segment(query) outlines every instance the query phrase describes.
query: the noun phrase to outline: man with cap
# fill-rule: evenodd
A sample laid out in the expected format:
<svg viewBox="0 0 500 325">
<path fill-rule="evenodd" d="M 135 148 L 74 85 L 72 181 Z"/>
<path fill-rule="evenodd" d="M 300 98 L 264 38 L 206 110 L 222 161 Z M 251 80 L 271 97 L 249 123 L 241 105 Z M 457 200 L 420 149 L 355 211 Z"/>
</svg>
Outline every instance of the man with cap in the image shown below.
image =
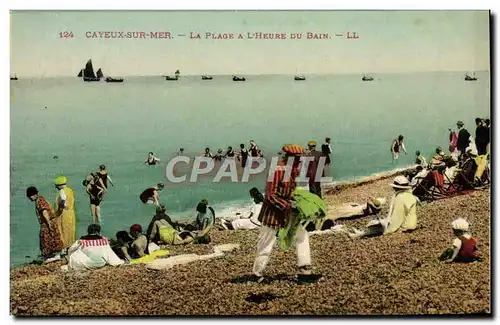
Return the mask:
<svg viewBox="0 0 500 325">
<path fill-rule="evenodd" d="M 295 179 L 299 173 L 300 157 L 306 153 L 300 145 L 286 145 L 281 149 L 284 154 L 284 158 L 274 170 L 273 177 L 266 185 L 265 197 L 262 208 L 259 215 L 258 220 L 262 225 L 260 229 L 257 252 L 253 267 L 253 273 L 257 282 L 263 281 L 263 272 L 267 265 L 271 253 L 275 244 L 278 230 L 287 226 L 292 213 L 298 213 L 296 209 L 296 203 L 292 199 L 292 194 L 296 187 Z M 299 273 L 301 275 L 311 275 L 311 261 L 308 232 L 300 225 L 296 234 L 296 245 Z M 287 171 L 286 167 L 288 158 L 293 158 L 293 163 L 291 173 Z"/>
<path fill-rule="evenodd" d="M 54 184 L 58 192 L 55 205 L 56 212 L 55 213 L 58 218 L 64 248 L 67 248 L 75 242 L 76 238 L 76 218 L 74 208 L 75 198 L 73 190 L 67 186 L 67 178 L 64 176 L 59 176 L 54 179 Z"/>
<path fill-rule="evenodd" d="M 321 157 L 323 157 L 322 153 L 316 150 L 317 142 L 315 141 L 308 141 L 308 150 L 307 155 L 315 159 L 309 163 L 307 176 L 309 179 L 309 192 L 317 195 L 321 198 L 322 196 L 320 179 L 316 179 Z M 324 176 L 324 166 L 323 171 L 318 177 Z"/>
<path fill-rule="evenodd" d="M 466 148 L 469 146 L 470 136 L 469 132 L 464 128 L 463 129 L 464 124 L 461 120 L 457 122 L 457 127 L 459 131 L 458 133 L 457 148 L 459 152 L 459 155 L 462 155 L 466 153 Z"/>
</svg>

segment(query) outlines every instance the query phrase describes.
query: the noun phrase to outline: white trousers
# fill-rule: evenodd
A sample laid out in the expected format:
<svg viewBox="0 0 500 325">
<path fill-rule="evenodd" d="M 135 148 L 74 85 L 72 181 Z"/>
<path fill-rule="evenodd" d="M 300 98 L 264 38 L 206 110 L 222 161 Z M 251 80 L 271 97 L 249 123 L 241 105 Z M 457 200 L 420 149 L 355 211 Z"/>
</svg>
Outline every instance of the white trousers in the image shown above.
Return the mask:
<svg viewBox="0 0 500 325">
<path fill-rule="evenodd" d="M 256 258 L 253 267 L 253 273 L 258 276 L 262 276 L 269 260 L 270 255 L 276 242 L 276 238 L 277 230 L 266 226 L 261 226 L 260 231 Z M 311 265 L 311 260 L 309 242 L 309 236 L 306 230 L 300 225 L 296 234 L 296 242 L 295 242 L 297 257 L 297 263 L 299 267 L 307 265 Z"/>
<path fill-rule="evenodd" d="M 255 229 L 259 227 L 259 225 L 251 221 L 253 220 L 250 219 L 237 219 L 231 222 L 231 223 L 235 231 L 236 230 L 242 229 L 244 230 L 248 230 Z"/>
</svg>

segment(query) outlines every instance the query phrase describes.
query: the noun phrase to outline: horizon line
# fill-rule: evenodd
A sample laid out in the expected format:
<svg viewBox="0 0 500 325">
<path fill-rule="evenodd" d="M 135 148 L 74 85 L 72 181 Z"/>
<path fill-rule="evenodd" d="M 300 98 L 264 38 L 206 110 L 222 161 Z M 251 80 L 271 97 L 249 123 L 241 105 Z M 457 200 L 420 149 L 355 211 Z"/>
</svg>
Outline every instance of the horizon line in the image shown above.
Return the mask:
<svg viewBox="0 0 500 325">
<path fill-rule="evenodd" d="M 483 72 L 490 72 L 490 69 L 483 69 L 481 70 L 437 70 L 415 71 L 393 72 L 356 72 L 324 73 L 259 73 L 237 73 L 219 74 L 221 73 L 213 74 L 209 73 L 203 74 L 180 74 L 179 77 L 191 77 L 212 76 L 299 76 L 297 75 L 304 76 L 308 75 L 311 76 L 323 76 L 346 75 L 362 75 L 366 74 L 370 75 L 385 74 L 406 74 L 429 73 L 463 73 L 465 74 L 470 72 L 474 73 Z M 25 76 L 26 79 L 38 79 L 61 78 L 82 78 L 77 76 L 69 75 L 36 76 Z M 152 75 L 120 75 L 120 77 L 159 77 L 163 78 L 166 76 L 173 76 L 174 74 L 157 74 Z M 14 76 L 18 77 L 23 75 L 14 74 L 10 76 Z M 104 77 L 111 77 L 111 75 L 107 75 Z M 118 75 L 112 75 L 116 77 Z"/>
</svg>

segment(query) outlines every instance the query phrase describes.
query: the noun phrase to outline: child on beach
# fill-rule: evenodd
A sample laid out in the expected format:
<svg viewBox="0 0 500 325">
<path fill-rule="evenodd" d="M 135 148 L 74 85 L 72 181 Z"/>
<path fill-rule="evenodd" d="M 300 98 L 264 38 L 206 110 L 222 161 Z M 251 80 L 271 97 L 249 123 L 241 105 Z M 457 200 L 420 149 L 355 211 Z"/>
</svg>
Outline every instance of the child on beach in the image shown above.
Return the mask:
<svg viewBox="0 0 500 325">
<path fill-rule="evenodd" d="M 452 222 L 452 228 L 454 233 L 456 237 L 453 242 L 452 247 L 449 248 L 441 255 L 440 260 L 447 262 L 472 262 L 476 260 L 480 260 L 478 257 L 477 241 L 469 232 L 469 224 L 466 220 L 462 218 L 458 218 Z"/>
</svg>

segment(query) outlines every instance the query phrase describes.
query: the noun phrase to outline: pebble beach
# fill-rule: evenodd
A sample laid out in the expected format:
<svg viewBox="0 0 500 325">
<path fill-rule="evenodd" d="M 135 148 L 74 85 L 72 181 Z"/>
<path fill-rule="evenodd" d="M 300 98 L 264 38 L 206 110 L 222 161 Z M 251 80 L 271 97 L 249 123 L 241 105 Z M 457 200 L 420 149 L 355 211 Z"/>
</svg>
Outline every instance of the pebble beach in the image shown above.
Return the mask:
<svg viewBox="0 0 500 325">
<path fill-rule="evenodd" d="M 333 315 L 341 316 L 380 315 L 471 314 L 491 316 L 490 237 L 490 188 L 468 194 L 422 204 L 418 210 L 418 228 L 411 234 L 398 233 L 386 236 L 366 239 L 352 239 L 341 233 L 330 233 L 310 236 L 310 245 L 315 274 L 322 274 L 322 279 L 312 283 L 298 283 L 296 279 L 296 257 L 294 248 L 284 251 L 276 247 L 266 270 L 266 280 L 261 283 L 248 282 L 255 254 L 258 230 L 234 231 L 211 231 L 212 243 L 207 245 L 191 245 L 169 248 L 172 255 L 189 253 L 208 254 L 213 253 L 213 246 L 228 243 L 240 244 L 240 249 L 218 258 L 176 266 L 167 270 L 150 270 L 143 265 L 112 267 L 78 273 L 66 273 L 59 271 L 62 261 L 44 265 L 28 265 L 10 270 L 10 313 L 17 316 L 93 316 L 116 315 L 139 316 L 188 315 Z M 482 262 L 466 264 L 440 262 L 438 258 L 443 251 L 451 245 L 454 238 L 450 223 L 458 217 L 467 218 L 471 225 L 471 232 L 477 239 Z M 330 207 L 347 202 L 364 203 L 369 196 L 390 198 L 393 190 L 388 185 L 392 178 L 383 177 L 328 190 L 325 200 Z M 364 228 L 370 219 L 362 218 L 355 220 L 339 220 L 346 227 Z M 386 204 L 380 215 L 384 217 L 390 204 Z"/>
</svg>

